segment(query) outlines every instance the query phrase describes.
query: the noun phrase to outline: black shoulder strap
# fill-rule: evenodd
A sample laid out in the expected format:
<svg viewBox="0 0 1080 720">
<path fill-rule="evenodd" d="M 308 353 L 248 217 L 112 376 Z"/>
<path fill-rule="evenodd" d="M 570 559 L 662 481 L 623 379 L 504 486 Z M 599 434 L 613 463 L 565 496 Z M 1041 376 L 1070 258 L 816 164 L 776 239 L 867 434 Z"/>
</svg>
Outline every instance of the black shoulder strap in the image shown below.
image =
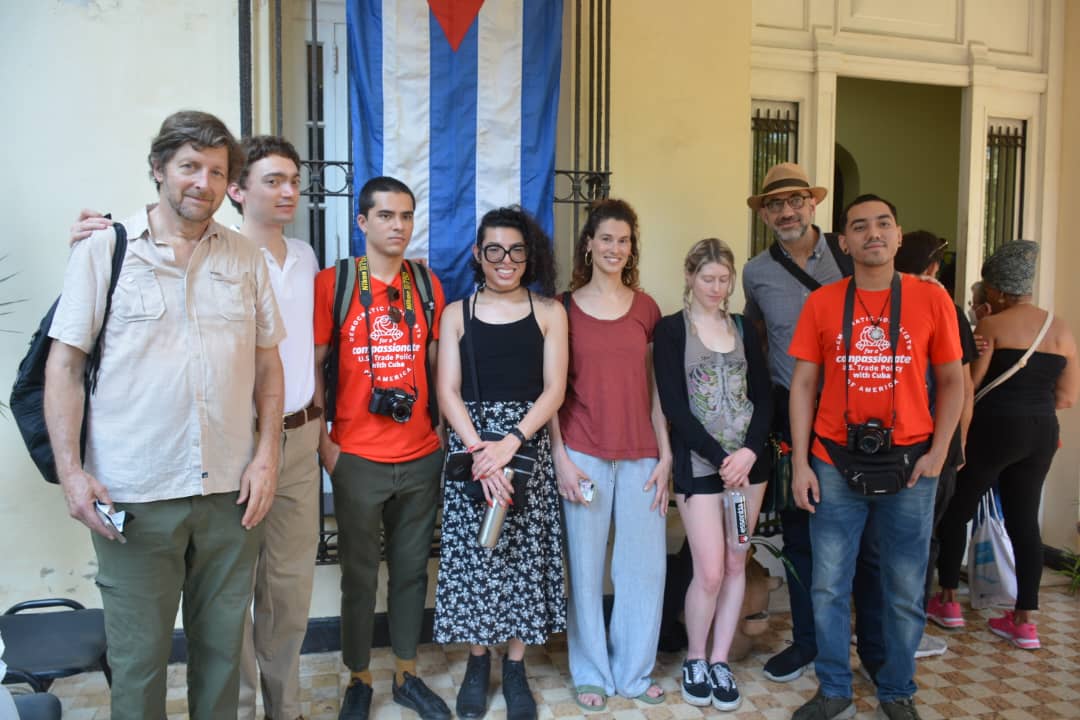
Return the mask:
<svg viewBox="0 0 1080 720">
<path fill-rule="evenodd" d="M 821 285 L 818 281 L 813 278 L 794 262 L 779 246 L 778 241 L 774 241 L 769 247 L 769 251 L 772 258 L 789 272 L 797 280 L 811 291 L 818 289 Z"/>
<path fill-rule="evenodd" d="M 423 309 L 424 315 L 428 329 L 428 337 L 432 338 L 434 331 L 434 322 L 436 305 L 429 268 L 422 263 L 405 260 L 406 269 L 413 278 L 419 301 Z M 440 414 L 437 395 L 432 376 L 430 358 L 425 350 L 424 368 L 428 394 L 428 411 L 433 428 L 439 425 Z"/>
<path fill-rule="evenodd" d="M 430 333 L 434 320 L 435 310 L 435 302 L 429 269 L 422 263 L 405 260 L 404 263 L 409 274 L 413 277 L 420 304 L 423 309 Z"/>
<path fill-rule="evenodd" d="M 468 359 L 468 368 L 477 402 L 481 425 L 486 425 L 484 418 L 484 406 L 482 400 L 476 360 L 475 349 L 472 342 L 472 335 L 470 329 L 472 314 L 470 307 L 470 299 L 475 304 L 476 296 L 475 292 L 471 297 L 467 297 L 462 300 L 463 324 L 462 340 Z M 478 431 L 482 432 L 485 428 L 481 427 Z"/>
<path fill-rule="evenodd" d="M 325 380 L 324 415 L 327 421 L 333 421 L 336 414 L 336 395 L 339 370 L 340 329 L 346 319 L 356 284 L 356 267 L 354 258 L 346 257 L 338 261 L 335 274 L 334 287 L 334 303 L 332 319 L 332 330 L 329 349 L 322 369 Z"/>
<path fill-rule="evenodd" d="M 127 235 L 126 228 L 120 223 L 114 223 L 115 241 L 112 256 L 111 274 L 105 302 L 105 308 L 102 325 L 87 360 L 87 368 L 86 372 L 88 387 L 91 394 L 95 391 L 98 371 L 100 366 L 103 340 L 105 333 L 105 328 L 110 315 L 112 298 L 116 288 L 125 257 L 127 245 Z"/>
<path fill-rule="evenodd" d="M 833 232 L 825 233 L 826 243 L 843 277 L 851 277 L 854 273 L 854 267 L 853 260 L 850 255 L 845 254 L 839 245 L 839 235 Z"/>
<path fill-rule="evenodd" d="M 731 316 L 736 327 L 745 342 L 744 325 L 744 318 L 742 314 L 733 313 Z"/>
<path fill-rule="evenodd" d="M 335 277 L 334 329 L 336 337 L 340 327 L 344 324 L 355 289 L 357 272 L 354 258 L 347 257 L 338 261 Z"/>
</svg>

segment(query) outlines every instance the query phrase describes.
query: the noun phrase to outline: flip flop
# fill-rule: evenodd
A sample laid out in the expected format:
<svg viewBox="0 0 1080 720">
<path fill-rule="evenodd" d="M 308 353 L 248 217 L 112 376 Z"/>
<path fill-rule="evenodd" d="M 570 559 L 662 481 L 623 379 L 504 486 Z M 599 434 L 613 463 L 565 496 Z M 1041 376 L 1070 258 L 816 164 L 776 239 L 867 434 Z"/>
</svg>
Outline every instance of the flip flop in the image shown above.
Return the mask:
<svg viewBox="0 0 1080 720">
<path fill-rule="evenodd" d="M 634 699 L 650 705 L 659 705 L 664 703 L 666 699 L 666 694 L 659 684 L 654 681 L 650 678 L 650 684 L 646 691 L 635 697 Z M 660 689 L 660 694 L 656 696 L 650 696 L 647 691 L 653 687 Z"/>
<path fill-rule="evenodd" d="M 600 712 L 607 709 L 607 697 L 603 689 L 597 686 L 591 685 L 579 685 L 574 688 L 574 701 L 581 709 L 587 712 Z M 580 698 L 581 694 L 594 694 L 600 697 L 603 701 L 598 705 L 590 705 L 582 702 Z"/>
</svg>

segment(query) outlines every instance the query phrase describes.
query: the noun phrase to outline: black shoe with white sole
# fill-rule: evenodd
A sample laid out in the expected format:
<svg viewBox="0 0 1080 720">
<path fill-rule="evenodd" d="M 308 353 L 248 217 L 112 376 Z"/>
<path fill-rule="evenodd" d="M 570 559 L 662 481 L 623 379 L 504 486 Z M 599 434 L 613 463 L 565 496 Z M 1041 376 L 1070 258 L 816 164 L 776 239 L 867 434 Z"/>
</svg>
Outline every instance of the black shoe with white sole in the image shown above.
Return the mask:
<svg viewBox="0 0 1080 720">
<path fill-rule="evenodd" d="M 689 704 L 697 706 L 706 706 L 712 704 L 712 689 L 709 676 L 709 666 L 705 659 L 687 659 L 682 665 L 682 698 Z"/>
<path fill-rule="evenodd" d="M 726 663 L 719 662 L 713 664 L 709 670 L 710 683 L 712 687 L 712 697 L 711 702 L 714 708 L 723 711 L 732 711 L 738 708 L 741 703 L 741 698 L 732 671 Z"/>
</svg>

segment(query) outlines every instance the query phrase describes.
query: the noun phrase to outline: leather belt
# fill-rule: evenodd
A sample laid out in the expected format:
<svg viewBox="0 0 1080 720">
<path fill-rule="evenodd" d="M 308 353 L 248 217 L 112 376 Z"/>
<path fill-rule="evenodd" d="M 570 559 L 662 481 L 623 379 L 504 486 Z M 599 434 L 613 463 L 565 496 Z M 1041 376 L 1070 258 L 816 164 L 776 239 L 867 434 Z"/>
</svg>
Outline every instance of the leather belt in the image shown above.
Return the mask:
<svg viewBox="0 0 1080 720">
<path fill-rule="evenodd" d="M 310 421 L 322 417 L 322 408 L 312 404 L 307 407 L 299 411 L 284 416 L 282 423 L 283 430 L 289 430 L 298 428 Z"/>
</svg>

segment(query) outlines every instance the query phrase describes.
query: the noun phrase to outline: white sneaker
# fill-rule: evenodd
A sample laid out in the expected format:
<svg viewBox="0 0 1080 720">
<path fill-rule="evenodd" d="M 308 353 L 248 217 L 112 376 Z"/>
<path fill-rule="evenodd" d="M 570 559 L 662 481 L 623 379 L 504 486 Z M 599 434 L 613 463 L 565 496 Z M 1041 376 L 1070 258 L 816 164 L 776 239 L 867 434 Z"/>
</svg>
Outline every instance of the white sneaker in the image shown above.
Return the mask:
<svg viewBox="0 0 1080 720">
<path fill-rule="evenodd" d="M 935 636 L 930 635 L 924 631 L 914 656 L 917 659 L 934 656 L 943 655 L 947 649 L 947 645 L 946 641 Z"/>
</svg>

